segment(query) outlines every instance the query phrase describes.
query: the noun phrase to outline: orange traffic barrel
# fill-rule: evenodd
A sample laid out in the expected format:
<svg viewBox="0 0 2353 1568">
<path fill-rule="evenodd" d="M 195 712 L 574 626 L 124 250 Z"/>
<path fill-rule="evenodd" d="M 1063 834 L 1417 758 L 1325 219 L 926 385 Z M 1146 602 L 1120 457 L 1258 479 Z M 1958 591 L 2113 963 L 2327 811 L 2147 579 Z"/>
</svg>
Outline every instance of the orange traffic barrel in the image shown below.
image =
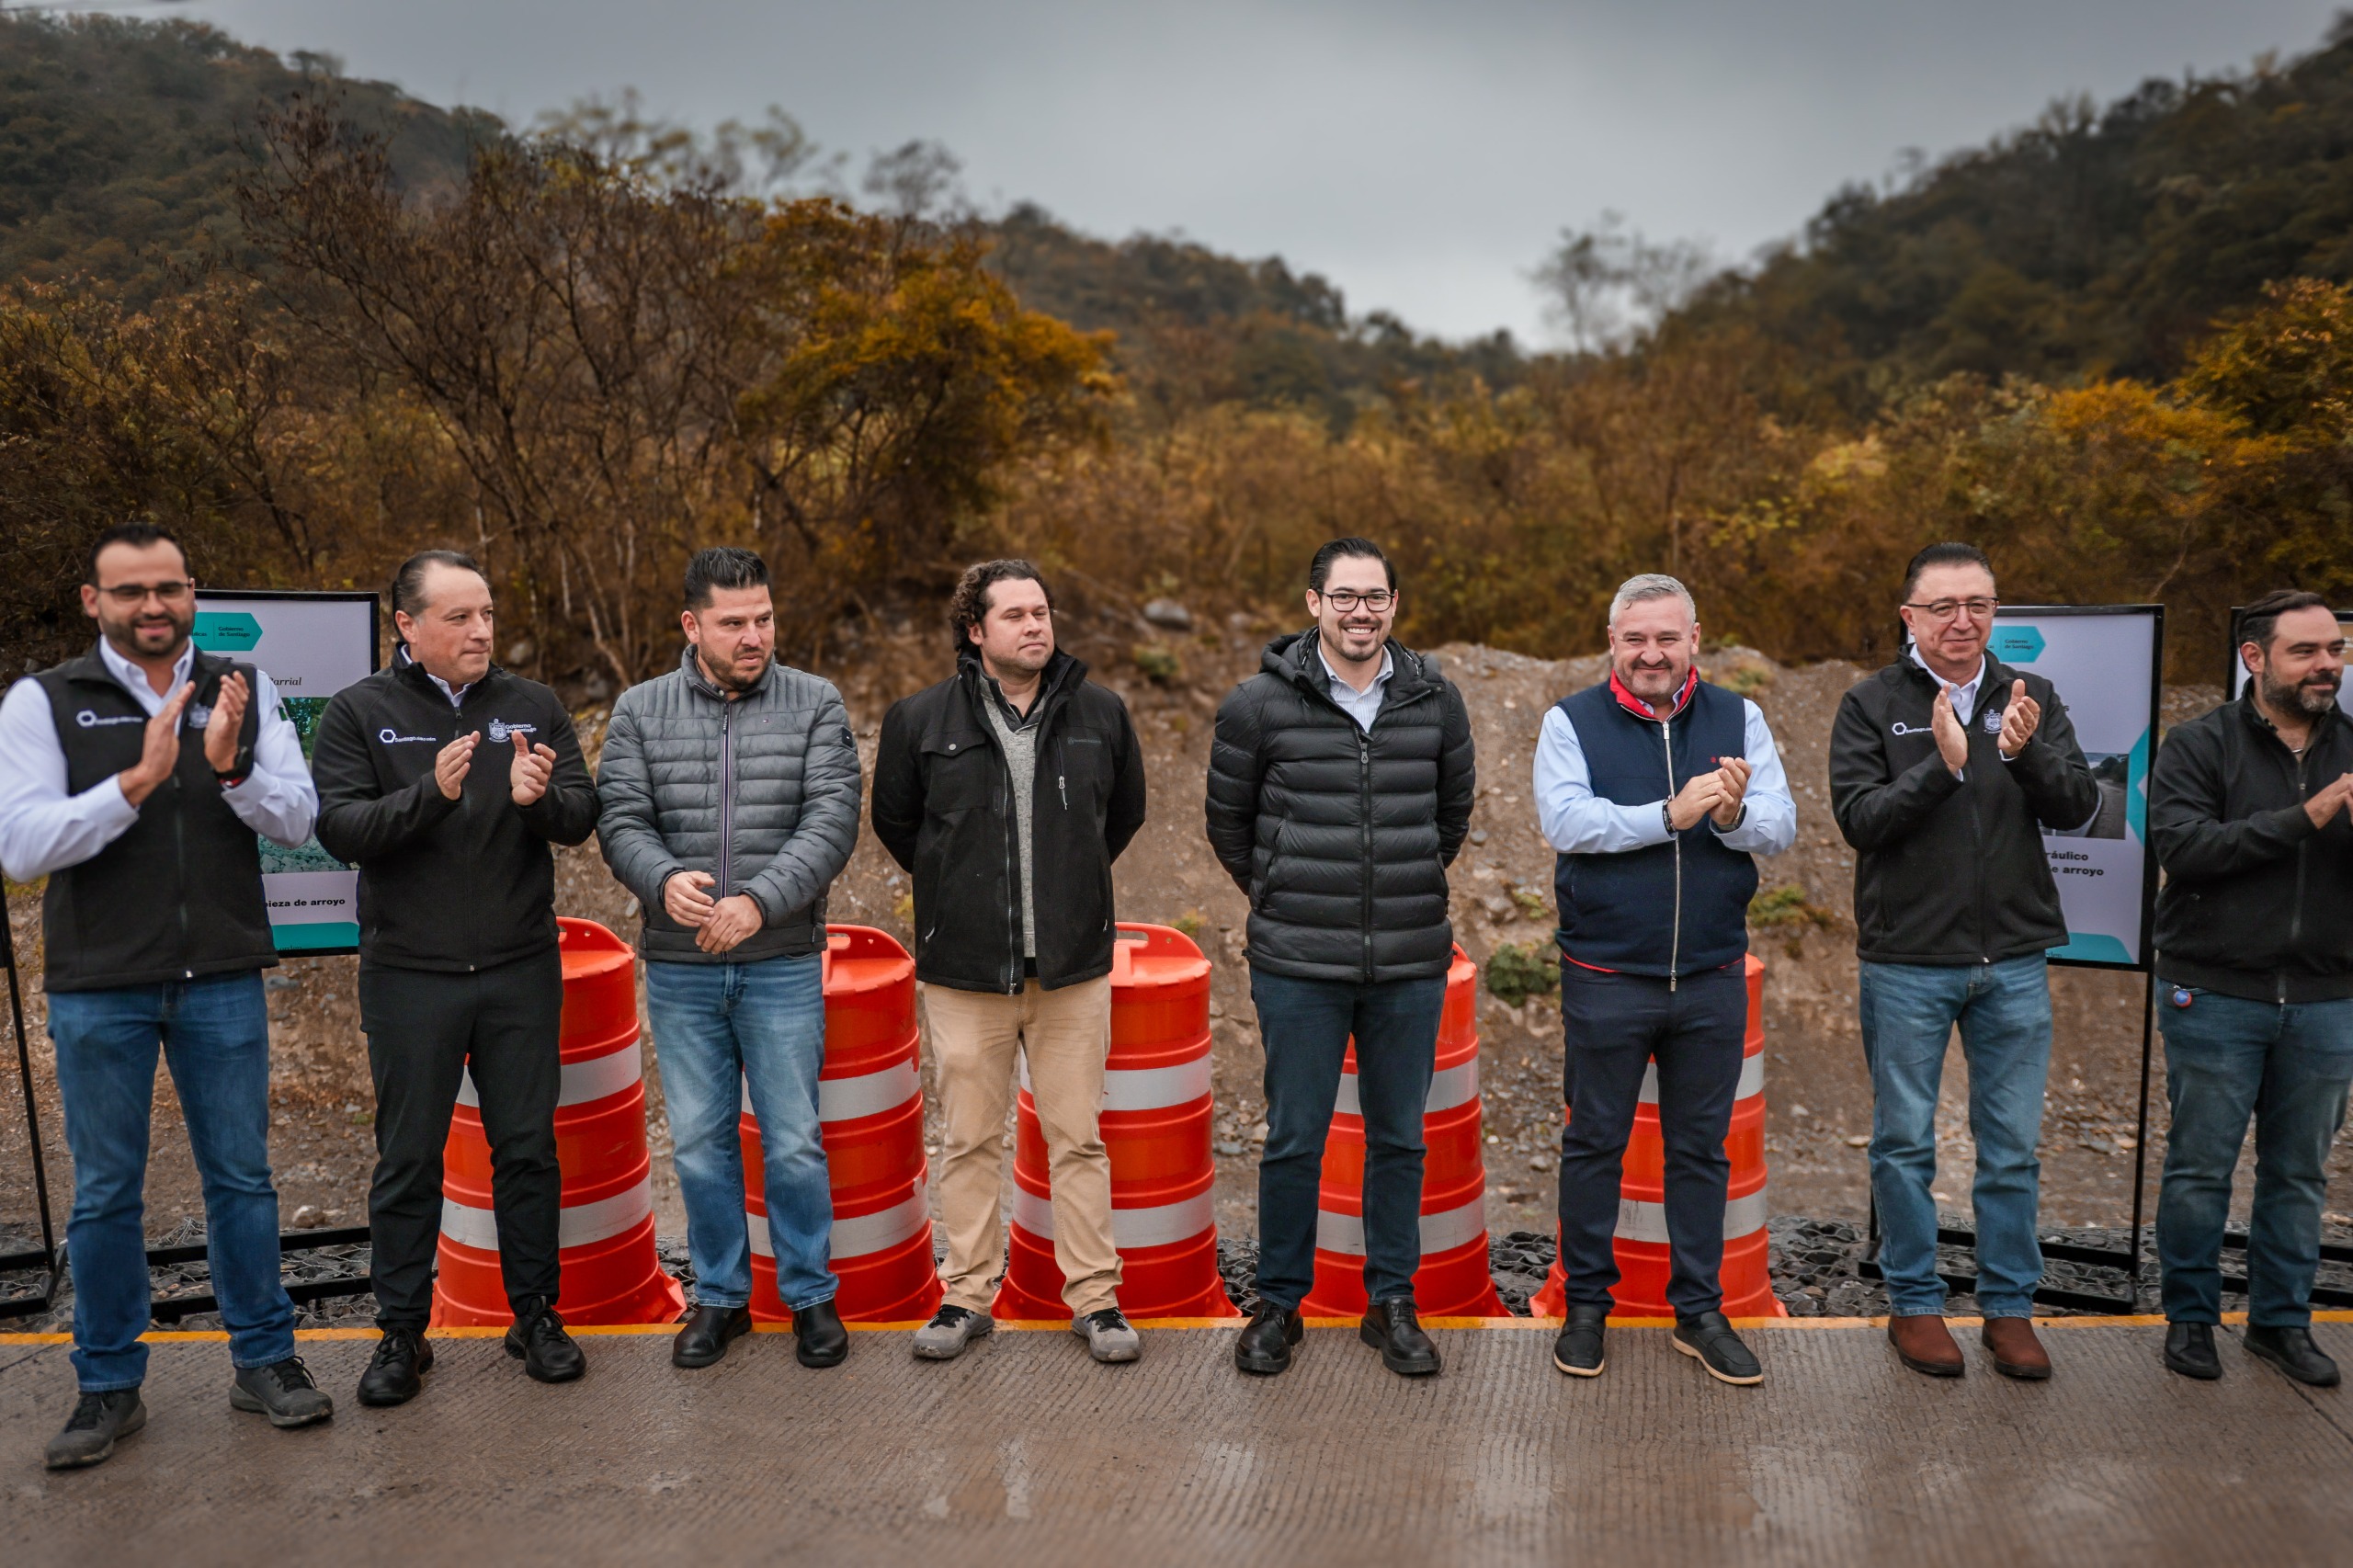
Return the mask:
<svg viewBox="0 0 2353 1568">
<path fill-rule="evenodd" d="M 1117 1295 L 1122 1311 L 1132 1319 L 1236 1316 L 1217 1267 L 1211 1140 L 1212 1096 L 1210 1021 L 1211 964 L 1189 937 L 1167 926 L 1123 923 L 1118 928 L 1111 973 L 1112 1023 L 1099 1127 L 1110 1165 L 1113 1236 L 1123 1271 Z M 1006 1271 L 992 1306 L 993 1315 L 1014 1321 L 1065 1317 L 1063 1277 L 1054 1256 L 1049 1160 L 1024 1058 L 1021 1065 Z"/>
<path fill-rule="evenodd" d="M 1420 1221 L 1421 1261 L 1414 1280 L 1415 1304 L 1424 1316 L 1507 1316 L 1490 1273 L 1484 1197 L 1483 1112 L 1478 1076 L 1479 1040 L 1476 1024 L 1476 968 L 1458 945 L 1450 969 L 1424 1120 L 1425 1164 Z M 1309 1316 L 1358 1316 L 1367 1309 L 1362 1200 L 1366 1148 L 1354 1050 L 1350 1044 L 1324 1151 L 1320 1189 L 1313 1284 L 1301 1310 Z"/>
<path fill-rule="evenodd" d="M 826 1037 L 818 1088 L 818 1108 L 833 1209 L 829 1263 L 839 1282 L 834 1304 L 843 1318 L 863 1323 L 927 1320 L 943 1295 L 934 1262 L 926 1183 L 914 960 L 886 932 L 865 926 L 831 925 L 821 960 Z M 774 1253 L 767 1225 L 760 1133 L 746 1088 L 739 1120 L 753 1284 L 749 1306 L 755 1320 L 789 1323 L 792 1314 L 778 1295 Z"/>
<path fill-rule="evenodd" d="M 577 1325 L 667 1323 L 684 1311 L 679 1284 L 662 1271 L 656 1251 L 633 951 L 624 940 L 596 922 L 559 916 L 563 995 L 560 1026 L 561 1090 L 554 1128 L 562 1176 L 560 1312 Z M 463 1077 L 445 1150 L 442 1220 L 432 1323 L 438 1326 L 489 1326 L 509 1323 L 513 1315 L 502 1280 L 493 1201 L 492 1158 L 470 1072 Z"/>
<path fill-rule="evenodd" d="M 1768 1250 L 1762 1004 L 1765 965 L 1752 953 L 1745 958 L 1747 1008 L 1743 1063 L 1725 1145 L 1730 1161 L 1721 1282 L 1723 1313 L 1733 1317 L 1776 1317 L 1788 1315 L 1770 1285 Z M 1659 1121 L 1655 1063 L 1647 1067 L 1631 1133 L 1622 1161 L 1620 1213 L 1613 1251 L 1621 1278 L 1611 1292 L 1617 1314 L 1638 1317 L 1673 1317 L 1665 1293 L 1672 1267 L 1664 1194 L 1664 1152 Z M 1544 1285 L 1530 1302 L 1532 1315 L 1560 1318 L 1565 1310 L 1563 1269 L 1557 1256 Z"/>
</svg>

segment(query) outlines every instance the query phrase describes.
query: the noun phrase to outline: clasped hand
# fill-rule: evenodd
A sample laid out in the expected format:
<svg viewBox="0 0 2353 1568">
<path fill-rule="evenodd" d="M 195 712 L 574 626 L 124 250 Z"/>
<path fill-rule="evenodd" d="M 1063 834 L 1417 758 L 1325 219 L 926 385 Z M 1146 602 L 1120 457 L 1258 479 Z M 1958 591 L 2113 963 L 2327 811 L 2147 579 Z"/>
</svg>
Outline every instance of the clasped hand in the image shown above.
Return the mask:
<svg viewBox="0 0 2353 1568">
<path fill-rule="evenodd" d="M 1720 757 L 1717 769 L 1692 776 L 1668 803 L 1669 823 L 1677 833 L 1689 829 L 1704 817 L 1711 817 L 1719 829 L 1728 831 L 1739 823 L 1744 805 L 1745 789 L 1753 771 L 1750 763 L 1743 756 Z"/>
</svg>

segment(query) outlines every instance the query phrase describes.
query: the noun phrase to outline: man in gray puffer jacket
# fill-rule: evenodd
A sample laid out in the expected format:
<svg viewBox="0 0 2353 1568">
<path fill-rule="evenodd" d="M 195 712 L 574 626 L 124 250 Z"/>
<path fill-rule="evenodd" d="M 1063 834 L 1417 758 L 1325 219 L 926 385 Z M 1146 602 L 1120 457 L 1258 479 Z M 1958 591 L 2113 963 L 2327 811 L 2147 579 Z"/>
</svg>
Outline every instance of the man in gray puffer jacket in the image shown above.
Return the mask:
<svg viewBox="0 0 2353 1568">
<path fill-rule="evenodd" d="M 860 766 L 841 696 L 829 682 L 778 663 L 767 568 L 755 552 L 717 547 L 696 553 L 686 570 L 685 653 L 678 669 L 627 690 L 616 703 L 599 764 L 599 842 L 608 865 L 642 903 L 648 1003 L 688 1223 L 697 1303 L 673 1344 L 676 1366 L 710 1366 L 749 1327 L 750 1252 L 737 1122 L 744 1085 L 761 1131 L 767 1217 L 780 1299 L 793 1312 L 798 1358 L 805 1366 L 835 1366 L 847 1355 L 828 1260 L 832 1213 L 817 1106 L 825 1031 L 821 974 L 826 888 L 849 860 L 859 824 Z"/>
</svg>

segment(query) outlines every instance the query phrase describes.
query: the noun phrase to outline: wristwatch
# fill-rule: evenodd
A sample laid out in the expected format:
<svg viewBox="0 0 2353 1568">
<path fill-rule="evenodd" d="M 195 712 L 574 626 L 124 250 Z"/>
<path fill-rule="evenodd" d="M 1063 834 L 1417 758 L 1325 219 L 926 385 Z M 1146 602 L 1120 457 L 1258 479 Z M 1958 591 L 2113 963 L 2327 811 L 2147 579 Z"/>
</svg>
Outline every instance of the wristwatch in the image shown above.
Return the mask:
<svg viewBox="0 0 2353 1568">
<path fill-rule="evenodd" d="M 1670 838 L 1677 832 L 1672 819 L 1671 800 L 1662 801 L 1661 807 L 1663 824 Z"/>
</svg>

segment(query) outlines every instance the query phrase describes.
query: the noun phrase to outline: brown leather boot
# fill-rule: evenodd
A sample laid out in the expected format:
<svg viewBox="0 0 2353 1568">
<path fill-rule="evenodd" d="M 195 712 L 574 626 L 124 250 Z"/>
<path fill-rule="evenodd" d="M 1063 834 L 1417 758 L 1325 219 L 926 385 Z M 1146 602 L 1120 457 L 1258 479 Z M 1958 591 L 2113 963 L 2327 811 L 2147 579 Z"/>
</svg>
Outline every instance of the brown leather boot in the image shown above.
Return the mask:
<svg viewBox="0 0 2353 1568">
<path fill-rule="evenodd" d="M 2029 1317 L 1988 1317 L 1984 1322 L 1981 1336 L 1982 1343 L 1992 1354 L 1996 1371 L 2005 1376 L 2024 1381 L 2044 1381 L 2052 1375 L 2052 1362 L 2034 1333 Z"/>
<path fill-rule="evenodd" d="M 1941 1314 L 1892 1315 L 1888 1324 L 1888 1336 L 1904 1367 L 1931 1377 L 1961 1377 L 1965 1372 L 1965 1361 Z"/>
</svg>

